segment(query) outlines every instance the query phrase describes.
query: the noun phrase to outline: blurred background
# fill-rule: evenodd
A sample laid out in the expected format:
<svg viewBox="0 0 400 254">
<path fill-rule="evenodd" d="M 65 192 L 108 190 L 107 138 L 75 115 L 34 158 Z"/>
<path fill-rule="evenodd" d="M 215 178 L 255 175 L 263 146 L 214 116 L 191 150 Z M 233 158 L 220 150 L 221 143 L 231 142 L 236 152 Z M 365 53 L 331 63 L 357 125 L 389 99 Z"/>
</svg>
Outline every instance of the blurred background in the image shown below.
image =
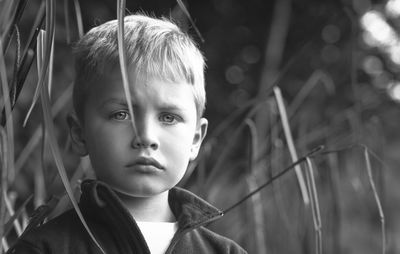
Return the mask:
<svg viewBox="0 0 400 254">
<path fill-rule="evenodd" d="M 205 115 L 210 121 L 209 133 L 198 159 L 190 165 L 187 174 L 180 184 L 227 212 L 221 220 L 208 226 L 214 230 L 235 240 L 251 253 L 400 253 L 400 174 L 398 170 L 400 155 L 400 0 L 246 0 L 224 0 L 182 1 L 190 14 L 190 18 L 176 0 L 127 0 L 127 14 L 139 11 L 172 18 L 195 39 L 207 59 L 206 86 L 208 102 Z M 39 77 L 36 58 L 24 71 L 18 72 L 17 60 L 29 43 L 30 34 L 40 13 L 41 0 L 17 1 L 1 0 L 0 5 L 0 30 L 3 42 L 8 38 L 5 32 L 10 21 L 5 14 L 8 6 L 17 6 L 20 1 L 27 3 L 17 24 L 19 33 L 13 32 L 7 48 L 3 47 L 5 67 L 10 89 L 14 83 L 19 84 L 20 93 L 12 110 L 14 163 L 12 168 L 2 168 L 3 175 L 8 172 L 1 182 L 8 211 L 3 219 L 9 221 L 9 214 L 23 206 L 16 222 L 23 228 L 33 209 L 55 197 L 59 201 L 50 217 L 58 214 L 69 206 L 48 142 L 44 142 L 41 128 L 43 117 L 40 102 L 33 110 L 25 127 L 23 123 L 33 98 Z M 71 186 L 79 196 L 79 180 L 94 176 L 87 158 L 79 159 L 71 150 L 65 115 L 71 110 L 70 97 L 74 74 L 71 50 L 79 36 L 94 26 L 116 18 L 117 4 L 112 0 L 57 0 L 55 7 L 54 63 L 52 68 L 51 99 L 56 138 Z M 275 178 L 281 172 L 295 161 L 319 146 L 325 147 L 295 169 Z M 244 202 L 235 206 L 240 199 L 272 179 L 276 179 Z M 16 225 L 8 233 L 3 245 L 11 244 L 19 230 Z M 1 153 L 3 163 L 9 152 L 4 138 Z M 22 203 L 32 194 L 33 200 L 26 204 Z M 1 109 L 5 106 L 2 91 Z"/>
</svg>

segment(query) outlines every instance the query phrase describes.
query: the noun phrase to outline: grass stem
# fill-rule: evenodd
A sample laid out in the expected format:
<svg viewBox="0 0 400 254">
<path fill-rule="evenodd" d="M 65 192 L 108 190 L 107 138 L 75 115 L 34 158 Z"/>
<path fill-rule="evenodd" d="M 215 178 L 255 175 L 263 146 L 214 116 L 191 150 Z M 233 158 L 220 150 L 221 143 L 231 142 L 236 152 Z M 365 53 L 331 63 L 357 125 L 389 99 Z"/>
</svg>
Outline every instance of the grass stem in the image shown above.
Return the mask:
<svg viewBox="0 0 400 254">
<path fill-rule="evenodd" d="M 286 110 L 281 92 L 279 88 L 280 87 L 274 87 L 273 91 L 275 96 L 282 124 L 286 140 L 292 160 L 293 161 L 297 161 L 298 157 L 296 149 L 294 143 L 288 119 Z M 309 197 L 307 193 L 307 190 L 303 175 L 301 169 L 299 165 L 295 165 L 295 170 L 299 185 L 303 200 L 306 205 L 308 205 L 310 201 L 309 202 Z"/>
</svg>

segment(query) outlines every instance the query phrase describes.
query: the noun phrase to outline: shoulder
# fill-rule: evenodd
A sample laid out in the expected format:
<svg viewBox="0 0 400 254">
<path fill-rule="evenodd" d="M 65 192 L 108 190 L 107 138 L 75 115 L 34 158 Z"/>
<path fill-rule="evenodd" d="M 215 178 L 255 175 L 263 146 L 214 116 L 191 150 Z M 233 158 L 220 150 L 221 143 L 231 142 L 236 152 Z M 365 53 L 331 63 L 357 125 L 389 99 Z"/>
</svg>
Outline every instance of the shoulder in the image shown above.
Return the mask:
<svg viewBox="0 0 400 254">
<path fill-rule="evenodd" d="M 62 253 L 60 252 L 53 252 L 59 248 L 71 244 L 78 238 L 85 238 L 84 230 L 75 211 L 70 210 L 40 226 L 32 228 L 24 232 L 9 252 L 10 253 L 24 254 L 25 253 Z"/>
<path fill-rule="evenodd" d="M 23 234 L 22 238 L 27 240 L 30 239 L 40 239 L 45 238 L 43 239 L 49 238 L 54 239 L 58 237 L 64 237 L 69 234 L 73 231 L 78 231 L 82 229 L 82 227 L 78 217 L 74 210 L 69 210 L 60 215 L 48 221 L 42 225 L 31 229 L 27 232 Z"/>
<path fill-rule="evenodd" d="M 213 253 L 246 254 L 247 252 L 240 246 L 232 240 L 228 238 L 218 234 L 204 227 L 200 227 L 188 233 L 184 236 L 182 240 L 183 240 L 181 244 L 188 245 L 195 250 L 202 250 L 201 253 Z"/>
</svg>

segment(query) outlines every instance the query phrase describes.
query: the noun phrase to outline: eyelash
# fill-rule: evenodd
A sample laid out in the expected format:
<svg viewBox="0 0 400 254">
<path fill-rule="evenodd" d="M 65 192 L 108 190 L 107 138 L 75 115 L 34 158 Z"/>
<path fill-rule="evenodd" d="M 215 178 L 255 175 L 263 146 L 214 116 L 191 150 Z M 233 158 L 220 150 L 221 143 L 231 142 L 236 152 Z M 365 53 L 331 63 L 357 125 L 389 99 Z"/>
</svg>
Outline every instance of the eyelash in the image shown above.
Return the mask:
<svg viewBox="0 0 400 254">
<path fill-rule="evenodd" d="M 183 121 L 182 117 L 179 116 L 174 114 L 168 113 L 164 113 L 160 115 L 159 118 L 160 121 L 166 124 L 170 124 L 171 125 L 176 123 L 179 122 Z M 173 118 L 169 120 L 165 120 L 166 117 L 170 117 Z"/>
<path fill-rule="evenodd" d="M 173 114 L 169 113 L 163 113 L 159 116 L 159 120 L 165 124 L 169 124 L 170 125 L 183 121 L 182 117 L 181 117 L 178 115 Z M 113 113 L 112 113 L 110 117 L 112 119 L 119 121 L 129 120 L 130 119 L 129 112 L 125 111 L 118 111 Z M 123 118 L 120 118 L 118 117 L 122 115 L 123 113 Z M 166 120 L 167 117 L 172 119 Z"/>
<path fill-rule="evenodd" d="M 111 118 L 115 120 L 120 121 L 128 120 L 129 118 L 129 112 L 123 111 L 119 111 L 112 113 L 110 117 Z M 122 119 L 121 119 L 117 117 L 122 115 L 120 114 L 124 114 L 124 118 Z"/>
</svg>

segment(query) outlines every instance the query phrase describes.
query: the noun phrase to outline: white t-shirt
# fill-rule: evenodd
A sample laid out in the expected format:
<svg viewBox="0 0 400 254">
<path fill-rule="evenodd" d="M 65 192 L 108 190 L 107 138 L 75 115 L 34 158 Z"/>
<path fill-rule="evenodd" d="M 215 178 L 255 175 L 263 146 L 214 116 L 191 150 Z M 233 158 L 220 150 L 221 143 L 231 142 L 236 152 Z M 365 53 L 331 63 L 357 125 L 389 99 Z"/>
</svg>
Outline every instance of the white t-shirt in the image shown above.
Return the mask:
<svg viewBox="0 0 400 254">
<path fill-rule="evenodd" d="M 139 222 L 138 220 L 137 224 L 143 235 L 150 250 L 151 254 L 164 254 L 169 246 L 172 239 L 178 227 L 178 222 Z"/>
</svg>

